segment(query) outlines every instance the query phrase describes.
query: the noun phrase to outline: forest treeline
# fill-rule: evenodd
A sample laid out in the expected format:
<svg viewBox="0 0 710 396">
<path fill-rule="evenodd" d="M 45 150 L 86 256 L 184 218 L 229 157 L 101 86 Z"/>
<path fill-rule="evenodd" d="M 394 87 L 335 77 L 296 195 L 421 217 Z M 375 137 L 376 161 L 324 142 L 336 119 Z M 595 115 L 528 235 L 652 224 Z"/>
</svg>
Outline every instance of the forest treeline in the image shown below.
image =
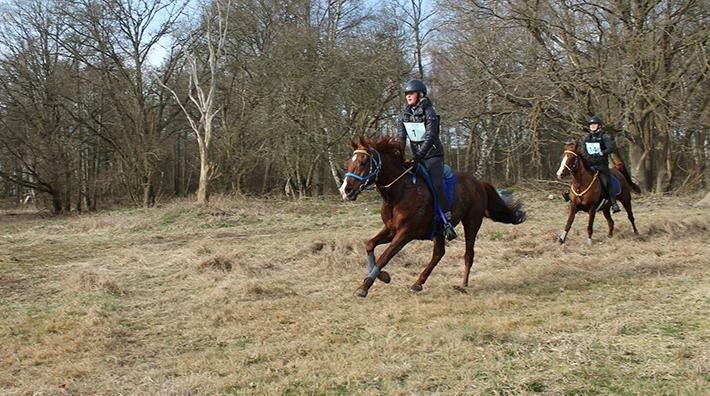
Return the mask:
<svg viewBox="0 0 710 396">
<path fill-rule="evenodd" d="M 7 205 L 30 201 L 55 213 L 93 210 L 116 205 L 154 205 L 158 200 L 194 194 L 201 203 L 212 193 L 289 196 L 295 198 L 334 193 L 342 179 L 344 161 L 349 153 L 348 140 L 361 136 L 393 133 L 403 102 L 402 87 L 409 78 L 423 78 L 440 116 L 449 164 L 501 184 L 554 177 L 565 139 L 583 137 L 589 116 L 599 115 L 614 135 L 628 168 L 646 192 L 697 191 L 708 187 L 710 69 L 708 1 L 540 1 L 402 0 L 384 3 L 359 0 L 10 0 L 0 3 L 0 199 Z"/>
</svg>

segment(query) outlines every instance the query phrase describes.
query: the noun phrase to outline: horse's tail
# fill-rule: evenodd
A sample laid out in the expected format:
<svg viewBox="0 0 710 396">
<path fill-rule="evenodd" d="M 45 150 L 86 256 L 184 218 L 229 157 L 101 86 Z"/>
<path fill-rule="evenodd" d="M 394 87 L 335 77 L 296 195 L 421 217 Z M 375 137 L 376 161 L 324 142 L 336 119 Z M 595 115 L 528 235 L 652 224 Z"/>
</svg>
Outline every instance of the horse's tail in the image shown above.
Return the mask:
<svg viewBox="0 0 710 396">
<path fill-rule="evenodd" d="M 479 181 L 486 193 L 488 198 L 488 206 L 486 210 L 486 217 L 487 217 L 494 221 L 509 224 L 519 224 L 524 222 L 527 217 L 526 213 L 522 210 L 522 204 L 518 201 L 508 204 L 502 199 L 494 187 L 489 183 L 483 181 Z"/>
<path fill-rule="evenodd" d="M 629 173 L 623 162 L 619 161 L 617 161 L 615 166 L 618 171 L 622 174 L 632 190 L 634 193 L 638 194 L 642 193 L 640 187 L 633 182 Z"/>
</svg>

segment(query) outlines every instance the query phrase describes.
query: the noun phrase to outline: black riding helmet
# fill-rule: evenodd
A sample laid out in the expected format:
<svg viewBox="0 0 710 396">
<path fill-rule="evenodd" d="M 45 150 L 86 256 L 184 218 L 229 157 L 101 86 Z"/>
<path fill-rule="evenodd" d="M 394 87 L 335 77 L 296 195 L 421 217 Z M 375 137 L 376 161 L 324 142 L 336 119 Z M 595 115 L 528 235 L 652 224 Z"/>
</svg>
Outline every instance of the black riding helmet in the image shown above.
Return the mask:
<svg viewBox="0 0 710 396">
<path fill-rule="evenodd" d="M 595 115 L 590 118 L 588 123 L 589 125 L 593 124 L 597 124 L 602 125 L 603 123 L 600 117 L 599 117 Z"/>
<path fill-rule="evenodd" d="M 427 87 L 421 80 L 415 79 L 409 81 L 406 85 L 404 89 L 404 93 L 415 92 L 421 92 L 423 97 L 427 96 Z"/>
</svg>

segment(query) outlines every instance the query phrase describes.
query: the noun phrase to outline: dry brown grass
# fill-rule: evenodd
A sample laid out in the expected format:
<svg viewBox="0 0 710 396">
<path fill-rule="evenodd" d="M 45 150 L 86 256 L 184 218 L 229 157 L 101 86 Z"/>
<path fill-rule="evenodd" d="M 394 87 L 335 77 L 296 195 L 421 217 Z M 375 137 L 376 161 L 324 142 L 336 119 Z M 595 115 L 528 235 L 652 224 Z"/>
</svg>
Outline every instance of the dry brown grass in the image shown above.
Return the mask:
<svg viewBox="0 0 710 396">
<path fill-rule="evenodd" d="M 476 262 L 470 288 L 458 290 L 462 272 L 463 241 L 455 240 L 419 295 L 407 291 L 431 254 L 430 242 L 412 242 L 390 263 L 391 285 L 376 283 L 366 300 L 351 296 L 365 275 L 364 243 L 380 228 L 378 196 L 371 192 L 355 203 L 321 200 L 290 202 L 217 197 L 207 209 L 182 200 L 150 210 L 135 209 L 61 218 L 0 212 L 0 393 L 10 395 L 41 395 L 366 394 L 702 394 L 710 386 L 710 289 L 709 209 L 692 205 L 695 197 L 634 197 L 639 236 L 634 236 L 625 217 L 616 215 L 617 235 L 607 240 L 604 220 L 597 218 L 594 246 L 586 246 L 586 215 L 579 214 L 564 250 L 555 241 L 565 219 L 565 203 L 548 199 L 545 189 L 528 188 L 515 194 L 525 202 L 530 220 L 516 227 L 486 221 L 478 238 Z"/>
</svg>

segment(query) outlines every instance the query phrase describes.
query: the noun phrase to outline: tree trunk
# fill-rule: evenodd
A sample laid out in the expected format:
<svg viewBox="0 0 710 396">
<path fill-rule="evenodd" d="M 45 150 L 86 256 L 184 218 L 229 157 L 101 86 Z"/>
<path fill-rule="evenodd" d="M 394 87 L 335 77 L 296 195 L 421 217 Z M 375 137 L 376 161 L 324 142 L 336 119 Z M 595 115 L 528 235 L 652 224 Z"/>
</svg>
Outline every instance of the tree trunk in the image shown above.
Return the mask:
<svg viewBox="0 0 710 396">
<path fill-rule="evenodd" d="M 710 142 L 708 140 L 708 134 L 703 131 L 697 131 L 694 135 L 693 143 L 694 161 L 694 172 L 698 175 L 700 182 L 700 189 L 706 189 L 710 181 L 710 176 L 708 173 L 708 160 L 706 148 L 710 146 Z"/>
<path fill-rule="evenodd" d="M 61 193 L 58 193 L 53 191 L 49 193 L 51 198 L 52 205 L 51 212 L 53 214 L 58 214 L 62 213 L 63 207 L 63 202 L 61 197 Z"/>
<path fill-rule="evenodd" d="M 200 156 L 200 175 L 198 188 L 197 195 L 197 200 L 198 204 L 207 204 L 209 200 L 209 182 L 211 166 L 209 159 L 207 155 L 207 150 L 202 143 L 199 148 Z"/>
<path fill-rule="evenodd" d="M 328 165 L 330 169 L 330 173 L 334 181 L 334 186 L 335 184 L 336 189 L 340 187 L 342 181 L 338 172 L 338 167 L 336 166 L 332 150 L 331 148 L 328 148 L 327 155 Z"/>
<path fill-rule="evenodd" d="M 155 191 L 153 183 L 150 176 L 143 176 L 143 206 L 147 208 L 155 206 L 156 198 Z"/>
</svg>

